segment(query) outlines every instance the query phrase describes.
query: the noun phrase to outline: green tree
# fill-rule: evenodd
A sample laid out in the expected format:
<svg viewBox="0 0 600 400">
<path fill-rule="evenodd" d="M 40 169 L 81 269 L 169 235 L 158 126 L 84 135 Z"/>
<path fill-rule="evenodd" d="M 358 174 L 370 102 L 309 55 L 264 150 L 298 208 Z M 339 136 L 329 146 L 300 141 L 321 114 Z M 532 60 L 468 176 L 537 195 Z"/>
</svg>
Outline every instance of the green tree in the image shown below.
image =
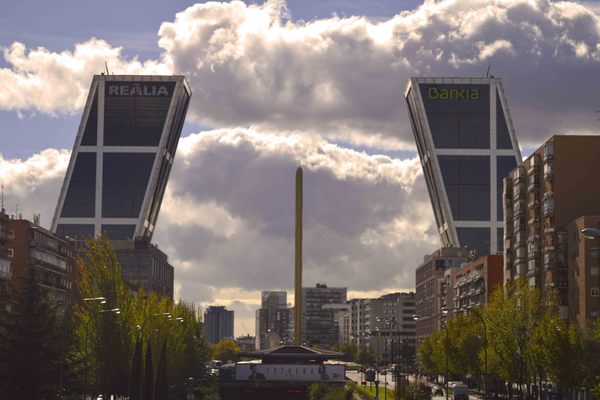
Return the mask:
<svg viewBox="0 0 600 400">
<path fill-rule="evenodd" d="M 344 343 L 336 343 L 331 350 L 340 352 L 344 354 L 343 361 L 356 361 L 357 351 L 358 347 L 356 343 L 352 342 L 348 342 Z"/>
<path fill-rule="evenodd" d="M 176 303 L 167 297 L 162 297 L 153 292 L 145 293 L 142 289 L 135 293 L 122 281 L 120 266 L 109 240 L 102 237 L 87 242 L 87 248 L 79 262 L 80 276 L 77 287 L 83 298 L 105 297 L 108 303 L 82 302 L 75 309 L 78 322 L 77 333 L 77 344 L 73 358 L 80 361 L 81 373 L 94 393 L 126 395 L 129 390 L 133 356 L 137 340 L 141 337 L 142 347 L 153 356 L 151 365 L 158 365 L 162 342 L 167 341 L 169 385 L 182 387 L 191 378 L 203 378 L 204 367 L 211 353 L 198 324 L 198 313 L 193 305 L 182 301 Z M 120 308 L 120 314 L 106 311 Z M 156 374 L 155 370 L 146 368 L 146 373 Z"/>
<path fill-rule="evenodd" d="M 130 382 L 129 400 L 140 400 L 142 395 L 142 378 L 143 374 L 142 353 L 142 343 L 141 338 L 138 338 L 136 345 L 132 362 Z"/>
<path fill-rule="evenodd" d="M 520 388 L 519 393 L 521 397 L 523 393 L 522 387 L 530 382 L 530 378 L 539 376 L 541 367 L 539 353 L 539 347 L 535 345 L 534 334 L 543 319 L 551 313 L 556 313 L 557 309 L 552 293 L 549 288 L 544 299 L 539 289 L 531 288 L 526 280 L 522 278 L 498 290 L 493 294 L 485 316 L 488 329 L 489 352 L 489 367 L 492 372 L 510 383 L 516 383 Z"/>
<path fill-rule="evenodd" d="M 168 387 L 167 358 L 167 345 L 166 340 L 163 344 L 161 352 L 159 361 L 154 394 L 154 399 L 157 400 L 168 399 Z"/>
<path fill-rule="evenodd" d="M 224 362 L 234 362 L 238 360 L 238 355 L 241 351 L 239 347 L 235 341 L 228 338 L 224 338 L 216 344 L 213 349 L 213 358 L 220 360 Z"/>
<path fill-rule="evenodd" d="M 146 351 L 144 369 L 143 395 L 143 400 L 152 400 L 154 397 L 154 376 L 152 350 L 152 346 L 148 345 L 147 344 Z"/>
<path fill-rule="evenodd" d="M 374 351 L 371 346 L 366 346 L 365 344 L 361 344 L 357 349 L 357 362 L 362 365 L 370 365 L 375 363 L 376 359 L 376 357 Z"/>
<path fill-rule="evenodd" d="M 65 340 L 65 333 L 61 332 L 64 309 L 58 304 L 51 302 L 46 292 L 38 284 L 37 275 L 34 269 L 30 268 L 26 276 L 21 279 L 16 291 L 16 300 L 11 312 L 3 315 L 0 321 L 0 398 L 7 399 L 48 399 L 55 398 L 60 389 L 61 374 L 64 369 L 63 363 Z"/>
<path fill-rule="evenodd" d="M 589 385 L 592 387 L 592 391 L 597 399 L 600 399 L 600 365 L 598 365 L 600 362 L 600 318 L 597 318 L 594 324 L 590 338 L 591 345 L 595 347 L 595 351 L 591 358 L 592 358 L 589 363 L 591 368 L 588 368 Z"/>
</svg>

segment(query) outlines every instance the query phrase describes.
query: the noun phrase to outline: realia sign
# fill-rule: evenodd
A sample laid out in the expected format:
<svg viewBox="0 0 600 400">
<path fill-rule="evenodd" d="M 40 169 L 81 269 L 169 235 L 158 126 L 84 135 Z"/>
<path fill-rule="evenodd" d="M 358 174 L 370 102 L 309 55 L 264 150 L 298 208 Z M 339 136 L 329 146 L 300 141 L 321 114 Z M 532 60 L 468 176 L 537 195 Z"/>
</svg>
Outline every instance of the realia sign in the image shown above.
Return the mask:
<svg viewBox="0 0 600 400">
<path fill-rule="evenodd" d="M 156 83 L 148 83 L 108 82 L 106 89 L 108 96 L 117 96 L 160 97 L 168 97 L 171 95 L 172 85 Z"/>
</svg>

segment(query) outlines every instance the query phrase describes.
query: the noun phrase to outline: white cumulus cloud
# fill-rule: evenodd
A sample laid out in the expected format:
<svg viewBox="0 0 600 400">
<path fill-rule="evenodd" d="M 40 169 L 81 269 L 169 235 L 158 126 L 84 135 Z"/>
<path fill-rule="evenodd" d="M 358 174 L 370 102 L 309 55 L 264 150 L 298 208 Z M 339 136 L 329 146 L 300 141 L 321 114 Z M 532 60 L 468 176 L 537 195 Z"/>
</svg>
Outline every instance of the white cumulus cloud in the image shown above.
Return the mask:
<svg viewBox="0 0 600 400">
<path fill-rule="evenodd" d="M 174 20 L 160 25 L 157 41 L 163 52 L 161 59 L 144 61 L 123 58 L 120 50 L 97 38 L 76 45 L 73 51 L 51 52 L 43 48 L 27 49 L 24 44 L 14 43 L 4 49 L 4 58 L 9 67 L 0 69 L 0 109 L 36 109 L 47 113 L 72 112 L 81 108 L 92 73 L 102 71 L 106 59 L 115 73 L 184 73 L 194 90 L 190 118 L 212 127 L 250 126 L 284 135 L 300 132 L 358 144 L 390 149 L 414 149 L 403 93 L 408 78 L 413 75 L 482 76 L 490 65 L 491 73 L 503 78 L 510 106 L 521 141 L 527 145 L 536 144 L 555 132 L 591 132 L 596 130 L 594 88 L 600 84 L 600 20 L 597 8 L 590 2 L 535 0 L 451 0 L 428 2 L 412 11 L 405 11 L 387 19 L 374 21 L 360 16 L 294 21 L 281 0 L 271 0 L 259 5 L 237 1 L 200 3 L 181 11 Z"/>
</svg>

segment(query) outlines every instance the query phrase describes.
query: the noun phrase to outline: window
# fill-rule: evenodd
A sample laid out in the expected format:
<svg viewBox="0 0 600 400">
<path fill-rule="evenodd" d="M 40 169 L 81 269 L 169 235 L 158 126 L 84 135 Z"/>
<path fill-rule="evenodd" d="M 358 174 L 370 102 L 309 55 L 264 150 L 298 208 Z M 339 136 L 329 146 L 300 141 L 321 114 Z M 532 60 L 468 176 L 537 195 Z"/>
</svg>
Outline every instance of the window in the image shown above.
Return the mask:
<svg viewBox="0 0 600 400">
<path fill-rule="evenodd" d="M 98 99 L 98 93 L 96 92 L 91 106 L 82 139 L 81 144 L 83 146 L 95 146 L 97 143 L 97 121 Z"/>
<path fill-rule="evenodd" d="M 63 206 L 61 217 L 84 217 L 93 218 L 95 214 L 95 199 L 96 177 L 96 153 L 79 153 L 76 159 Z"/>
<path fill-rule="evenodd" d="M 104 118 L 104 146 L 158 146 L 176 82 L 106 82 L 105 90 L 106 96 Z M 120 90 L 113 90 L 116 86 Z"/>
<path fill-rule="evenodd" d="M 154 153 L 104 153 L 103 172 L 102 217 L 127 218 L 138 218 L 146 190 L 155 155 Z"/>
<path fill-rule="evenodd" d="M 83 239 L 92 238 L 94 235 L 94 225 L 90 224 L 59 224 L 56 231 L 59 235 L 67 237 L 79 239 Z"/>
<path fill-rule="evenodd" d="M 103 224 L 101 228 L 102 232 L 106 234 L 107 237 L 111 240 L 124 240 L 133 239 L 135 227 L 135 225 L 117 225 Z"/>
<path fill-rule="evenodd" d="M 503 220 L 503 179 L 508 176 L 511 171 L 517 167 L 516 160 L 514 156 L 499 156 L 496 158 L 497 170 L 496 182 L 497 188 L 497 218 L 499 222 Z"/>
<path fill-rule="evenodd" d="M 489 85 L 465 84 L 419 84 L 435 148 L 469 148 L 486 149 L 490 148 L 490 100 Z"/>
<path fill-rule="evenodd" d="M 512 149 L 512 143 L 510 137 L 509 132 L 500 98 L 497 92 L 496 97 L 496 111 L 497 143 L 497 149 Z"/>
<path fill-rule="evenodd" d="M 454 219 L 457 220 L 475 220 L 486 221 L 490 219 L 490 161 L 488 156 L 438 156 L 439 163 L 443 178 L 446 191 Z"/>
<path fill-rule="evenodd" d="M 490 248 L 490 229 L 486 228 L 457 228 L 457 233 L 461 247 L 467 247 L 468 249 L 476 251 L 476 255 L 480 256 L 481 255 L 489 254 Z"/>
<path fill-rule="evenodd" d="M 591 288 L 591 296 L 594 297 L 600 297 L 600 288 Z"/>
<path fill-rule="evenodd" d="M 599 252 L 597 247 L 592 247 L 590 250 L 590 257 L 597 258 L 598 258 Z"/>
</svg>

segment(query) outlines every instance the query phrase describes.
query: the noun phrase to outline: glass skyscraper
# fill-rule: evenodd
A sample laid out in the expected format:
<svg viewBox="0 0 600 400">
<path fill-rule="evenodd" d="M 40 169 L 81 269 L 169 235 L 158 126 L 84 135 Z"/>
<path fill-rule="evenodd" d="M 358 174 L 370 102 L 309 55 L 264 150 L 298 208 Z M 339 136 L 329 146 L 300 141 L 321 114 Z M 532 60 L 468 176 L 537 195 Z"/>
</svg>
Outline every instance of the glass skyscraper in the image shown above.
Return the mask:
<svg viewBox="0 0 600 400">
<path fill-rule="evenodd" d="M 183 76 L 147 76 L 95 75 L 93 79 L 52 224 L 52 230 L 62 235 L 77 238 L 96 236 L 103 232 L 112 240 L 124 240 L 139 237 L 151 238 L 157 218 L 191 96 L 191 91 Z"/>
<path fill-rule="evenodd" d="M 521 162 L 521 156 L 500 78 L 410 78 L 405 94 L 416 143 L 443 247 L 467 247 L 475 251 L 478 256 L 502 252 L 503 234 L 503 219 L 502 186 L 504 177 Z"/>
</svg>

